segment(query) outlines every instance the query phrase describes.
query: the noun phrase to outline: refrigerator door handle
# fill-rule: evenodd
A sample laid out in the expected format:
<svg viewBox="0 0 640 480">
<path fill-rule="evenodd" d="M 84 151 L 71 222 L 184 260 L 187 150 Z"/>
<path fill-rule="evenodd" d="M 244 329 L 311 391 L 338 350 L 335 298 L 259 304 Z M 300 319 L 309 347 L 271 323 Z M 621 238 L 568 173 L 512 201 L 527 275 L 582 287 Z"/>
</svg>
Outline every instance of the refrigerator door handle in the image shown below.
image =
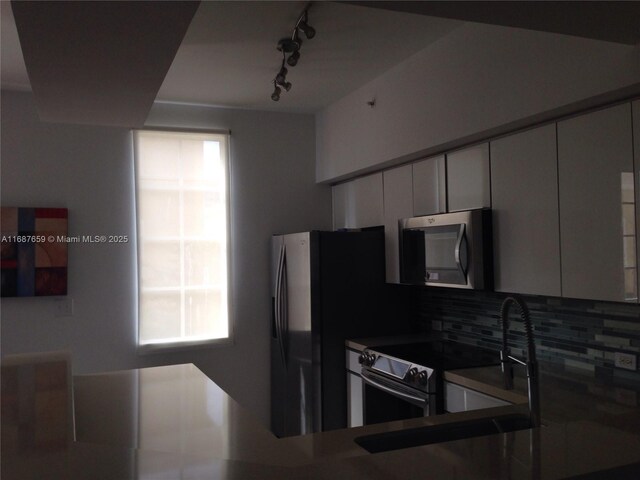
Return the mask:
<svg viewBox="0 0 640 480">
<path fill-rule="evenodd" d="M 278 344 L 284 367 L 287 367 L 285 355 L 284 342 L 283 319 L 283 279 L 286 274 L 285 257 L 285 247 L 283 242 L 281 246 L 278 265 L 278 272 L 276 282 L 276 325 L 278 340 Z"/>
<path fill-rule="evenodd" d="M 274 304 L 275 302 L 274 311 L 274 315 L 275 337 L 280 343 L 280 328 L 279 324 L 280 306 L 280 284 L 281 270 L 282 250 L 282 246 L 280 246 L 277 265 L 276 274 L 275 285 Z"/>
<path fill-rule="evenodd" d="M 282 330 L 281 339 L 283 360 L 286 366 L 288 362 L 287 358 L 288 348 L 288 324 L 289 326 L 288 317 L 288 292 L 287 271 L 286 250 L 283 244 L 283 257 L 282 280 L 281 292 L 282 298 L 282 315 L 281 320 Z"/>
</svg>

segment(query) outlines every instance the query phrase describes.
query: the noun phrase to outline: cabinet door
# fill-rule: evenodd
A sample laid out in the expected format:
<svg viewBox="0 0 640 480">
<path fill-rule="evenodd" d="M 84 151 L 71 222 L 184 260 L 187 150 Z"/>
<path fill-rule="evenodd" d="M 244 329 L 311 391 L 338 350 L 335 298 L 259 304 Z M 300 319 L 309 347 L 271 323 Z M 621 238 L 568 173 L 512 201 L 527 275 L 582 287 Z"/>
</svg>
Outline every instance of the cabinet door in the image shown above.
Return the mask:
<svg viewBox="0 0 640 480">
<path fill-rule="evenodd" d="M 345 228 L 361 228 L 384 225 L 383 212 L 383 196 L 382 173 L 378 173 L 334 186 L 332 190 L 333 200 L 333 209 L 334 229 Z"/>
<path fill-rule="evenodd" d="M 640 202 L 640 188 L 637 187 L 640 185 L 640 100 L 632 102 L 633 118 L 634 163 L 635 170 L 636 188 L 635 202 Z M 638 279 L 637 259 L 640 258 L 640 242 L 637 241 L 638 231 L 640 227 L 640 208 L 636 208 L 636 279 Z M 638 280 L 636 280 L 636 288 L 637 290 Z"/>
<path fill-rule="evenodd" d="M 452 212 L 462 210 L 491 207 L 490 188 L 489 144 L 485 143 L 447 154 L 447 180 L 448 210 Z"/>
<path fill-rule="evenodd" d="M 466 411 L 497 407 L 510 405 L 510 403 L 500 399 L 469 389 L 465 389 L 465 409 Z"/>
<path fill-rule="evenodd" d="M 348 214 L 347 212 L 348 206 L 347 201 L 349 196 L 349 192 L 351 188 L 351 181 L 333 186 L 332 189 L 332 203 L 333 229 L 336 230 L 342 228 L 347 228 L 347 218 Z"/>
<path fill-rule="evenodd" d="M 455 384 L 448 382 L 444 382 L 445 398 L 445 411 L 451 413 L 462 412 L 466 410 L 465 399 L 465 389 Z"/>
<path fill-rule="evenodd" d="M 348 426 L 349 428 L 363 425 L 363 383 L 359 373 L 361 368 L 358 360 L 361 352 L 352 350 L 346 348 L 346 363 L 347 369 L 346 373 L 347 391 L 347 406 Z"/>
<path fill-rule="evenodd" d="M 442 155 L 413 163 L 413 215 L 417 216 L 441 213 L 446 212 L 446 178 L 445 157 Z"/>
<path fill-rule="evenodd" d="M 509 402 L 463 387 L 459 385 L 448 382 L 444 382 L 445 398 L 445 411 L 452 413 L 511 405 Z"/>
<path fill-rule="evenodd" d="M 363 385 L 362 380 L 359 375 L 347 372 L 348 412 L 348 428 L 361 426 L 364 424 L 363 405 Z"/>
<path fill-rule="evenodd" d="M 491 199 L 493 214 L 493 226 L 495 290 L 499 291 L 552 296 L 561 296 L 560 255 L 556 136 L 555 123 L 520 133 L 491 142 Z"/>
<path fill-rule="evenodd" d="M 562 293 L 564 297 L 617 301 L 637 301 L 637 293 L 635 269 L 636 261 L 633 164 L 631 113 L 631 105 L 627 103 L 570 119 L 558 123 L 558 146 Z"/>
<path fill-rule="evenodd" d="M 398 223 L 399 219 L 405 218 L 413 216 L 412 173 L 412 165 L 406 165 L 383 172 L 384 197 L 384 216 L 385 238 L 386 262 L 386 280 L 390 283 L 399 283 L 399 244 Z"/>
</svg>

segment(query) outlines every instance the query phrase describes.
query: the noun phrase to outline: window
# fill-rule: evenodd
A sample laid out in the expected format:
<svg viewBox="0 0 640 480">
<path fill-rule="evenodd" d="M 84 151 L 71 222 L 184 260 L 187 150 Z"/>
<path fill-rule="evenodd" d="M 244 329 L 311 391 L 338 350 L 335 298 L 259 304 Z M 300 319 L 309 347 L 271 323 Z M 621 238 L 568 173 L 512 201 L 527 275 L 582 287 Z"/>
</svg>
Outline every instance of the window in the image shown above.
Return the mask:
<svg viewBox="0 0 640 480">
<path fill-rule="evenodd" d="M 218 134 L 190 133 L 142 130 L 135 133 L 136 185 L 138 244 L 139 324 L 138 343 L 142 348 L 153 349 L 201 343 L 228 338 L 230 334 L 228 295 L 228 135 Z"/>
</svg>

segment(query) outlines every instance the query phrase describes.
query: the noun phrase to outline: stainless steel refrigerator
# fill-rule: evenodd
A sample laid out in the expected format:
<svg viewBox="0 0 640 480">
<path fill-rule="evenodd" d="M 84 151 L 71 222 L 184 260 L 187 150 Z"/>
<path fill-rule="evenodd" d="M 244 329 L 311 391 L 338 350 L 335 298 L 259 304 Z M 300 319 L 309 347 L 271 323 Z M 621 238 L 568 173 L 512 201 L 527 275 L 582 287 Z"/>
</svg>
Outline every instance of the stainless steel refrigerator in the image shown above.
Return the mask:
<svg viewBox="0 0 640 480">
<path fill-rule="evenodd" d="M 271 380 L 271 420 L 273 433 L 281 437 L 347 427 L 345 358 L 345 339 L 387 333 L 397 328 L 397 319 L 386 318 L 387 299 L 385 283 L 384 237 L 381 230 L 358 232 L 311 232 L 272 236 L 272 273 Z"/>
</svg>

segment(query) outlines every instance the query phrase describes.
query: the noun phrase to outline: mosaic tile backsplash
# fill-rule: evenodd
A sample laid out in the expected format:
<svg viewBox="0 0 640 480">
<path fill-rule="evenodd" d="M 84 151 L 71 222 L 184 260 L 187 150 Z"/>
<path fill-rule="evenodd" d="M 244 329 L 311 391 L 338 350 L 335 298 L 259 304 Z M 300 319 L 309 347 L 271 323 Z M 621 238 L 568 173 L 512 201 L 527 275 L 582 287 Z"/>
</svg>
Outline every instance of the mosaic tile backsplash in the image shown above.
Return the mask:
<svg viewBox="0 0 640 480">
<path fill-rule="evenodd" d="M 562 364 L 568 368 L 575 368 L 596 377 L 640 384 L 640 371 L 633 372 L 614 367 L 614 352 L 623 352 L 635 354 L 637 359 L 640 349 L 640 305 L 532 296 L 522 296 L 530 309 L 538 359 Z M 445 337 L 453 340 L 496 350 L 501 349 L 502 333 L 499 323 L 500 306 L 507 294 L 488 292 L 433 288 L 425 288 L 419 292 L 419 320 L 421 329 L 441 331 Z M 517 308 L 512 306 L 509 339 L 512 352 L 525 357 L 525 340 L 523 324 L 519 319 Z"/>
</svg>

